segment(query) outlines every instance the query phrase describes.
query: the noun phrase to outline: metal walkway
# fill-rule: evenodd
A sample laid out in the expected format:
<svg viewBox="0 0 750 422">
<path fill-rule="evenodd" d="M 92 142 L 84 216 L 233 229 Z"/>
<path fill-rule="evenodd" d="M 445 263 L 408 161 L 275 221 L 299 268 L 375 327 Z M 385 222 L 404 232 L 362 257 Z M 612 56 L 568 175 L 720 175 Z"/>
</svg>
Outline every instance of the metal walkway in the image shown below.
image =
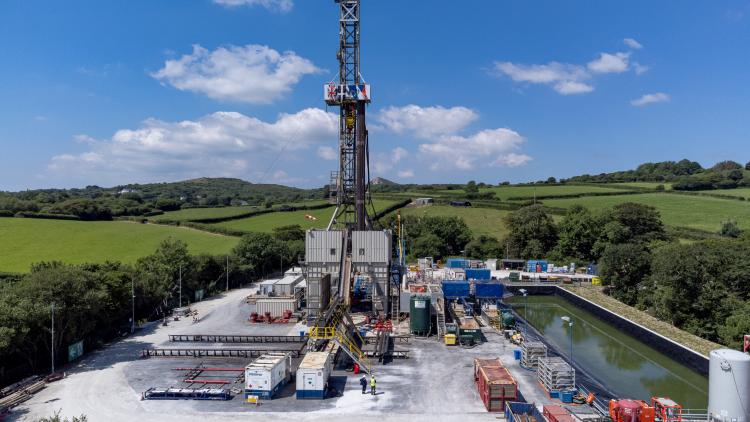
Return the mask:
<svg viewBox="0 0 750 422">
<path fill-rule="evenodd" d="M 255 348 L 235 349 L 182 348 L 159 348 L 143 349 L 141 353 L 141 357 L 168 357 L 177 358 L 184 357 L 203 358 L 220 357 L 243 358 L 254 358 L 270 352 L 287 352 L 291 353 L 292 357 L 299 357 L 304 352 L 304 344 L 297 348 L 277 349 L 259 349 Z"/>
<path fill-rule="evenodd" d="M 306 343 L 309 339 L 305 336 L 270 336 L 248 335 L 205 335 L 199 334 L 175 335 L 169 334 L 169 342 L 183 342 L 206 343 L 245 343 L 249 344 L 256 343 Z"/>
</svg>

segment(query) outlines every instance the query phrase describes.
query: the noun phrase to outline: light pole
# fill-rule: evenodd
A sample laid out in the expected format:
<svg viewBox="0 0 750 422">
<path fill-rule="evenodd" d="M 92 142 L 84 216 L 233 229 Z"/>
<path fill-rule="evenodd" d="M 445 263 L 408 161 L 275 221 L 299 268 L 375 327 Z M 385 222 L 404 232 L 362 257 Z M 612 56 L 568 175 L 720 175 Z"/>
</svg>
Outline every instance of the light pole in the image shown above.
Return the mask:
<svg viewBox="0 0 750 422">
<path fill-rule="evenodd" d="M 52 302 L 51 307 L 51 373 L 54 374 L 55 372 L 55 349 L 54 322 L 55 304 L 56 303 Z"/>
<path fill-rule="evenodd" d="M 523 317 L 525 322 L 524 326 L 528 325 L 527 310 L 528 298 L 527 300 L 528 295 L 528 291 L 525 289 L 519 289 L 519 292 L 523 295 L 524 299 L 524 313 Z M 528 331 L 527 328 L 526 331 Z"/>
<path fill-rule="evenodd" d="M 564 316 L 560 318 L 567 323 L 570 331 L 570 353 L 569 357 L 570 359 L 571 367 L 573 367 L 573 322 L 570 316 Z"/>
<path fill-rule="evenodd" d="M 180 265 L 179 268 L 179 307 L 182 308 L 182 265 Z"/>
<path fill-rule="evenodd" d="M 228 293 L 229 289 L 229 257 L 227 254 L 226 259 L 226 290 Z"/>
<path fill-rule="evenodd" d="M 131 321 L 131 334 L 133 334 L 135 330 L 135 301 L 134 282 L 134 278 L 131 278 L 131 304 L 132 308 Z"/>
</svg>

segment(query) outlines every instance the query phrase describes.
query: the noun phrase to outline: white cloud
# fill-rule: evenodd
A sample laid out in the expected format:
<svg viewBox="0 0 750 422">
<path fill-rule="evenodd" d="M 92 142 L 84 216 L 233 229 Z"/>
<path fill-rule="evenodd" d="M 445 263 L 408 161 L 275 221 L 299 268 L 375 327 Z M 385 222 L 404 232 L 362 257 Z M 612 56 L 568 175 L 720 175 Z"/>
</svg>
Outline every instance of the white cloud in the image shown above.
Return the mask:
<svg viewBox="0 0 750 422">
<path fill-rule="evenodd" d="M 631 48 L 636 50 L 644 48 L 643 47 L 643 45 L 636 40 L 632 38 L 625 38 L 623 41 L 625 45 L 626 45 Z"/>
<path fill-rule="evenodd" d="M 338 158 L 338 153 L 334 148 L 327 146 L 320 146 L 317 150 L 317 155 L 321 158 L 322 158 L 326 160 L 337 160 Z"/>
<path fill-rule="evenodd" d="M 505 155 L 498 157 L 496 161 L 492 164 L 498 165 L 496 166 L 515 167 L 521 166 L 532 160 L 533 158 L 525 154 L 510 153 Z"/>
<path fill-rule="evenodd" d="M 376 116 L 376 120 L 387 129 L 398 134 L 411 134 L 420 138 L 429 138 L 439 134 L 454 133 L 459 131 L 479 118 L 475 111 L 465 107 L 456 107 L 446 108 L 441 106 L 423 107 L 414 104 L 401 107 L 388 107 L 380 111 Z"/>
<path fill-rule="evenodd" d="M 596 89 L 592 81 L 597 74 L 622 73 L 631 69 L 630 60 L 631 52 L 618 52 L 616 53 L 600 53 L 597 58 L 583 65 L 555 62 L 550 62 L 546 64 L 524 64 L 509 62 L 495 62 L 490 73 L 496 76 L 506 76 L 516 82 L 534 84 L 548 85 L 558 93 L 562 95 L 570 95 L 590 93 Z M 636 63 L 633 67 L 636 73 L 641 74 L 646 71 L 647 67 Z M 631 41 L 638 43 L 632 39 L 625 39 Z"/>
<path fill-rule="evenodd" d="M 594 87 L 582 81 L 589 79 L 591 77 L 583 66 L 555 62 L 539 65 L 531 65 L 517 64 L 509 62 L 495 62 L 495 72 L 509 76 L 513 81 L 520 82 L 526 82 L 534 84 L 544 84 L 551 85 L 555 91 L 563 95 L 587 93 L 593 91 Z"/>
<path fill-rule="evenodd" d="M 219 47 L 211 52 L 199 45 L 193 45 L 193 53 L 184 55 L 180 58 L 166 61 L 163 68 L 151 75 L 162 83 L 170 85 L 178 89 L 204 94 L 214 99 L 260 104 L 272 103 L 291 91 L 293 86 L 305 75 L 321 72 L 312 62 L 289 51 L 281 53 L 267 46 L 255 45 Z"/>
<path fill-rule="evenodd" d="M 289 12 L 293 7 L 293 0 L 213 0 L 214 3 L 230 8 L 244 6 L 261 6 L 274 11 Z"/>
<path fill-rule="evenodd" d="M 588 93 L 594 90 L 594 87 L 588 84 L 582 82 L 572 81 L 562 81 L 554 85 L 554 90 L 563 95 L 568 95 Z"/>
<path fill-rule="evenodd" d="M 658 93 L 646 94 L 637 99 L 631 100 L 631 105 L 639 107 L 655 103 L 670 102 L 670 97 L 667 93 L 656 92 Z"/>
<path fill-rule="evenodd" d="M 518 166 L 531 159 L 528 155 L 525 160 L 520 160 L 518 155 L 512 152 L 520 148 L 524 140 L 517 132 L 506 128 L 483 130 L 469 137 L 457 135 L 448 135 L 441 137 L 436 143 L 426 143 L 419 146 L 420 152 L 432 160 L 431 170 L 450 169 L 469 170 L 481 165 L 489 158 L 489 166 L 507 166 L 511 164 Z M 507 158 L 513 153 L 513 158 Z"/>
<path fill-rule="evenodd" d="M 139 128 L 118 130 L 110 139 L 92 142 L 90 137 L 76 137 L 88 141 L 88 151 L 78 154 L 64 154 L 53 157 L 48 167 L 49 172 L 56 176 L 73 177 L 77 176 L 99 183 L 121 183 L 126 181 L 178 179 L 203 176 L 223 176 L 242 177 L 250 170 L 259 168 L 266 169 L 282 150 L 291 152 L 306 150 L 318 143 L 328 142 L 336 136 L 338 128 L 338 115 L 310 107 L 293 114 L 282 114 L 273 122 L 267 122 L 235 112 L 217 112 L 192 121 L 167 122 L 155 119 L 147 119 Z"/>
<path fill-rule="evenodd" d="M 379 176 L 385 175 L 393 169 L 405 158 L 409 155 L 408 151 L 401 147 L 397 147 L 386 153 L 375 153 L 371 159 L 371 164 L 374 175 Z"/>
<path fill-rule="evenodd" d="M 621 53 L 610 54 L 608 53 L 600 53 L 599 58 L 588 63 L 587 67 L 591 72 L 604 74 L 609 73 L 622 73 L 628 70 L 630 53 Z"/>
<path fill-rule="evenodd" d="M 649 70 L 649 67 L 641 64 L 637 62 L 634 62 L 633 65 L 634 70 L 636 74 L 637 75 L 641 75 L 645 73 Z"/>
<path fill-rule="evenodd" d="M 398 172 L 398 177 L 401 178 L 410 178 L 414 177 L 415 174 L 413 170 L 409 169 L 406 169 Z"/>
</svg>

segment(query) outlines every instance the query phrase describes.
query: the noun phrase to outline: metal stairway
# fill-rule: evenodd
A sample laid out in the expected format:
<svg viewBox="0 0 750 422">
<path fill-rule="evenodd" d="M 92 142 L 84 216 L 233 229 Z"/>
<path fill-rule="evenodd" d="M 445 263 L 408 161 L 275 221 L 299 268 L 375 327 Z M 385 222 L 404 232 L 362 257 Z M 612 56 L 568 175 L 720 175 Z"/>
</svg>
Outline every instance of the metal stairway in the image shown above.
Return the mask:
<svg viewBox="0 0 750 422">
<path fill-rule="evenodd" d="M 443 340 L 447 330 L 445 320 L 445 304 L 443 298 L 438 298 L 436 305 L 437 315 L 437 326 L 438 336 L 439 340 Z"/>
<path fill-rule="evenodd" d="M 360 335 L 347 311 L 348 307 L 341 303 L 333 304 L 333 308 L 331 314 L 327 317 L 328 322 L 324 324 L 322 316 L 318 321 L 310 330 L 310 339 L 315 341 L 320 340 L 331 340 L 337 344 L 354 362 L 358 364 L 361 370 L 367 373 L 371 373 L 371 363 L 369 359 L 361 349 L 364 344 L 364 340 Z"/>
</svg>

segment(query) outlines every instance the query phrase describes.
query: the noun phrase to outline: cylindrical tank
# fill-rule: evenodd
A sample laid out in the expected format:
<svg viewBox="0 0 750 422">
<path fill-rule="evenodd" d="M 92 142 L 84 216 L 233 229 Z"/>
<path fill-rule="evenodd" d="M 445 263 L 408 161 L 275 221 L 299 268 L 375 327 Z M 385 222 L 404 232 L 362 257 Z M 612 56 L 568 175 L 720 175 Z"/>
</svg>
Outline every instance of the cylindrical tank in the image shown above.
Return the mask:
<svg viewBox="0 0 750 422">
<path fill-rule="evenodd" d="M 739 351 L 727 349 L 718 349 L 710 352 L 709 371 L 709 421 L 716 422 L 750 422 L 750 356 Z"/>
<path fill-rule="evenodd" d="M 410 298 L 410 330 L 412 334 L 421 335 L 426 335 L 430 333 L 431 324 L 430 321 L 430 296 L 415 295 Z"/>
</svg>

